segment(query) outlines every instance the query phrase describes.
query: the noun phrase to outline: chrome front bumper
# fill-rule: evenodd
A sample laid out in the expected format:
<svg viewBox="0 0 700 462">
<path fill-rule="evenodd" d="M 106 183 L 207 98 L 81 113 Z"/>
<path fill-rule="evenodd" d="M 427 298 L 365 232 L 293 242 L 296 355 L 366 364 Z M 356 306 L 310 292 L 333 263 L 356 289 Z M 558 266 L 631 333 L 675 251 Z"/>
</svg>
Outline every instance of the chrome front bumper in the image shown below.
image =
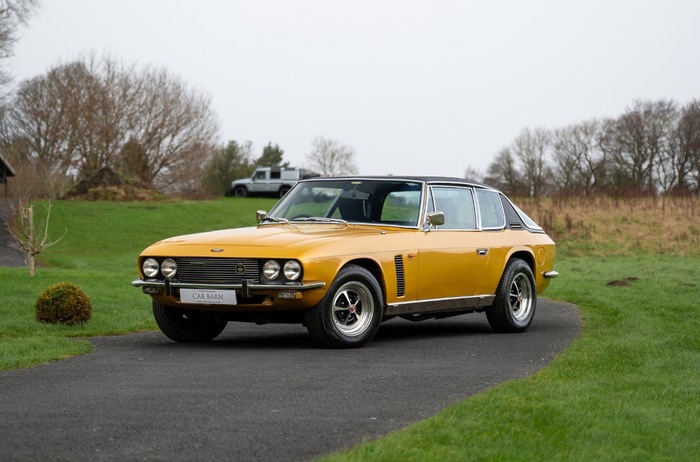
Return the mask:
<svg viewBox="0 0 700 462">
<path fill-rule="evenodd" d="M 247 298 L 254 294 L 255 292 L 275 290 L 304 291 L 323 287 L 327 284 L 321 281 L 302 284 L 303 283 L 273 284 L 264 284 L 256 283 L 244 280 L 240 283 L 227 284 L 205 283 L 192 283 L 172 281 L 168 279 L 162 280 L 149 279 L 145 280 L 141 279 L 136 279 L 130 284 L 135 287 L 140 287 L 144 293 L 153 293 L 147 289 L 163 289 L 168 296 L 172 295 L 172 289 L 180 289 L 184 288 L 193 289 L 211 289 L 234 290 L 240 290 L 243 296 Z"/>
</svg>

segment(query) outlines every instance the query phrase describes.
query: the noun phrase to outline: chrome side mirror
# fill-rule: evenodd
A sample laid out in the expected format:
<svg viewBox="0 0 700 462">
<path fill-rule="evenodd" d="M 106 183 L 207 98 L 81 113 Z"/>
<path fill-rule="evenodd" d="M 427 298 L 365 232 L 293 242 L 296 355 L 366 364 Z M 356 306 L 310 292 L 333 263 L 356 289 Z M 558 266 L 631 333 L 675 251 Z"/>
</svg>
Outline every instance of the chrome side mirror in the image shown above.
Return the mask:
<svg viewBox="0 0 700 462">
<path fill-rule="evenodd" d="M 431 228 L 434 226 L 439 226 L 444 225 L 445 221 L 445 217 L 444 212 L 440 211 L 432 212 L 427 214 L 427 222 Z"/>
<path fill-rule="evenodd" d="M 256 219 L 259 224 L 267 215 L 267 212 L 263 210 L 260 210 L 256 211 Z"/>
</svg>

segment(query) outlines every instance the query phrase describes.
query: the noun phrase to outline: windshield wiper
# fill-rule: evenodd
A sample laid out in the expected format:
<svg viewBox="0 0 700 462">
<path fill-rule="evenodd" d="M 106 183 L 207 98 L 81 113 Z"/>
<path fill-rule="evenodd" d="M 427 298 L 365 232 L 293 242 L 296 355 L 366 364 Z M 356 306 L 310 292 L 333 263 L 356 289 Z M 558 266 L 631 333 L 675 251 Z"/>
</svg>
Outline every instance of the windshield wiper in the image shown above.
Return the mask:
<svg viewBox="0 0 700 462">
<path fill-rule="evenodd" d="M 300 221 L 305 222 L 328 223 L 332 223 L 347 224 L 347 221 L 341 219 L 326 217 L 314 217 L 303 216 L 299 217 L 296 217 L 291 220 L 292 222 L 296 222 Z"/>
</svg>

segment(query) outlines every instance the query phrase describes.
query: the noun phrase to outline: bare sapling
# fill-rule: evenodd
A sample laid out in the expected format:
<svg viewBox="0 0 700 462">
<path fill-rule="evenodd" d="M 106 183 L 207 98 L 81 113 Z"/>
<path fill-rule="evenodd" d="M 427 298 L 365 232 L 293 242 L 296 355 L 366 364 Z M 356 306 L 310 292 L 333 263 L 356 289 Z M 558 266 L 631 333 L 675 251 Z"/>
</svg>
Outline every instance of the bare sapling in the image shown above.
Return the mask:
<svg viewBox="0 0 700 462">
<path fill-rule="evenodd" d="M 34 277 L 36 273 L 36 264 L 37 256 L 47 249 L 61 240 L 67 232 L 67 229 L 62 236 L 55 240 L 49 240 L 49 222 L 52 205 L 49 201 L 46 205 L 46 217 L 44 221 L 40 226 L 41 229 L 37 231 L 34 221 L 34 206 L 27 200 L 20 199 L 16 206 L 12 206 L 13 218 L 10 222 L 6 222 L 6 227 L 12 236 L 27 254 L 27 258 L 25 261 L 28 267 L 30 277 Z"/>
</svg>

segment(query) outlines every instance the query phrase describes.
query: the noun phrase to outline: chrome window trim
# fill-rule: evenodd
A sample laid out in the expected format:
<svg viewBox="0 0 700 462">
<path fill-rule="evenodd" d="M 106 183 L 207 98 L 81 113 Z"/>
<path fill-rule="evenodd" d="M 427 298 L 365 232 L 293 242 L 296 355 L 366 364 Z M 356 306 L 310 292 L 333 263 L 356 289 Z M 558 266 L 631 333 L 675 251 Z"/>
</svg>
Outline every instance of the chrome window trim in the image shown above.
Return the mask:
<svg viewBox="0 0 700 462">
<path fill-rule="evenodd" d="M 427 187 L 428 194 L 426 194 L 426 207 L 424 215 L 424 223 L 427 223 L 427 214 L 431 212 L 427 208 L 427 198 L 429 195 L 431 202 L 429 205 L 432 205 L 433 211 L 441 211 L 436 208 L 435 199 L 435 195 L 433 190 L 436 188 L 444 188 L 462 190 L 468 190 L 471 196 L 475 222 L 475 227 L 471 228 L 453 228 L 427 227 L 432 231 L 436 231 L 443 232 L 448 231 L 453 232 L 457 231 L 468 232 L 480 231 L 480 226 L 478 207 L 477 207 L 474 187 L 468 185 L 452 183 L 435 183 L 433 184 L 428 184 Z"/>
</svg>

